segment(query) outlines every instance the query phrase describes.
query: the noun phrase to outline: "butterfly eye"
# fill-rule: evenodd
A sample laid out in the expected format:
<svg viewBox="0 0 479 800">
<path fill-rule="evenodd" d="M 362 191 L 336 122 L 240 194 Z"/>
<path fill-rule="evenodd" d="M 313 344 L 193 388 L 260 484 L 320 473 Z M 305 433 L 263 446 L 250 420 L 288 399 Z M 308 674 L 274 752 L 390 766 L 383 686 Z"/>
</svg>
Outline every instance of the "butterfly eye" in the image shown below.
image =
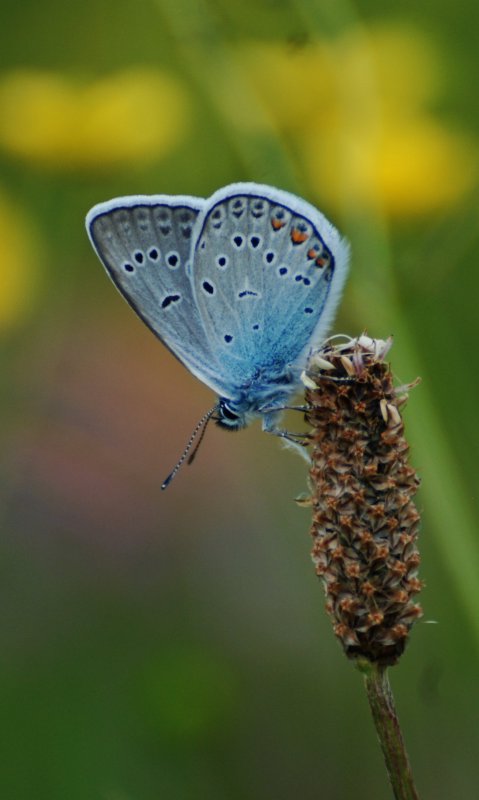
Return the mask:
<svg viewBox="0 0 479 800">
<path fill-rule="evenodd" d="M 239 419 L 239 415 L 230 408 L 228 404 L 224 401 L 220 401 L 220 411 L 223 418 L 233 422 Z"/>
</svg>

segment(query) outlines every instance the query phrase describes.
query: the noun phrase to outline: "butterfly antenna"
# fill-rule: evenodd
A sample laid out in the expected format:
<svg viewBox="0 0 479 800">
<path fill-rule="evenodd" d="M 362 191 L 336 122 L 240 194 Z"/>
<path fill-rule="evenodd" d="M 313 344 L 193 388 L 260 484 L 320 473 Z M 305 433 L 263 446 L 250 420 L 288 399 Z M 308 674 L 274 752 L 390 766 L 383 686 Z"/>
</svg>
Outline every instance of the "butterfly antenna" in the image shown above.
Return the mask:
<svg viewBox="0 0 479 800">
<path fill-rule="evenodd" d="M 196 455 L 205 433 L 207 425 L 214 413 L 218 410 L 218 406 L 215 405 L 201 418 L 195 427 L 185 448 L 174 468 L 162 484 L 160 489 L 165 490 L 169 485 L 180 469 L 188 456 L 188 464 L 191 464 Z M 201 434 L 192 453 L 190 455 L 190 451 L 194 443 L 196 438 L 201 431 Z"/>
<path fill-rule="evenodd" d="M 212 415 L 209 411 L 198 439 L 195 445 L 193 450 L 189 456 L 187 461 L 188 465 L 192 464 L 196 456 L 205 434 L 208 423 L 210 420 Z M 216 406 L 214 410 L 212 411 L 216 410 Z"/>
</svg>

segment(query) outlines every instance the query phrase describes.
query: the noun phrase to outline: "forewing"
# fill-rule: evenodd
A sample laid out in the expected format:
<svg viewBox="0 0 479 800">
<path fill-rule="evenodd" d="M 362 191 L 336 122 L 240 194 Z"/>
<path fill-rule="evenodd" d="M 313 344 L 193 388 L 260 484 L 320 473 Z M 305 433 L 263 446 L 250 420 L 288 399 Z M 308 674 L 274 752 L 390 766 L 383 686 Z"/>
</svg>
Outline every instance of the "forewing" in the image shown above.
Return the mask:
<svg viewBox="0 0 479 800">
<path fill-rule="evenodd" d="M 118 198 L 91 208 L 86 220 L 87 230 L 94 248 L 116 286 L 131 306 L 147 325 L 188 369 L 215 390 L 220 391 L 222 387 L 218 382 L 218 371 L 193 294 L 189 274 L 194 225 L 206 202 L 201 198 L 159 195 Z"/>
<path fill-rule="evenodd" d="M 197 304 L 210 340 L 214 345 L 223 374 L 238 387 L 262 375 L 266 383 L 278 379 L 301 361 L 312 344 L 324 337 L 334 314 L 347 271 L 348 246 L 335 229 L 318 210 L 291 194 L 256 184 L 232 184 L 213 195 L 199 222 L 193 257 L 193 285 Z"/>
</svg>

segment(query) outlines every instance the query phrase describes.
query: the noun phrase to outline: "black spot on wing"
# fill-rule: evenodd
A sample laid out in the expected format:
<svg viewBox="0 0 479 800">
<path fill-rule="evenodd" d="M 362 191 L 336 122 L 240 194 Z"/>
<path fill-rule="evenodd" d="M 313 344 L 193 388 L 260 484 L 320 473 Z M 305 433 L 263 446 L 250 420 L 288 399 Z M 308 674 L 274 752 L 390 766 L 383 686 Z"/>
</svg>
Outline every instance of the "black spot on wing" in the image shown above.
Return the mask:
<svg viewBox="0 0 479 800">
<path fill-rule="evenodd" d="M 163 300 L 160 306 L 164 309 L 168 308 L 171 304 L 178 302 L 181 298 L 182 297 L 178 294 L 170 294 L 172 295 L 167 295 Z"/>
<path fill-rule="evenodd" d="M 202 287 L 205 293 L 206 293 L 211 296 L 215 293 L 215 289 L 214 285 L 210 282 L 206 280 L 205 279 L 202 283 Z"/>
</svg>

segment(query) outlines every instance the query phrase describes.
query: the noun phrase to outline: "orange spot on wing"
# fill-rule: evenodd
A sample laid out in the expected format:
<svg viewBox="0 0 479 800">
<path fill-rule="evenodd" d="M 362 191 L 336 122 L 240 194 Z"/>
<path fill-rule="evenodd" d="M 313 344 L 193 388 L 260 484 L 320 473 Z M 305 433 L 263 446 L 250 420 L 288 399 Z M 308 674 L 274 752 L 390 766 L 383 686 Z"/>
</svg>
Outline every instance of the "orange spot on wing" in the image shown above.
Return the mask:
<svg viewBox="0 0 479 800">
<path fill-rule="evenodd" d="M 315 262 L 315 263 L 318 267 L 322 267 L 326 265 L 328 262 L 328 260 L 326 258 L 318 257 Z"/>
<path fill-rule="evenodd" d="M 308 234 L 298 229 L 294 228 L 293 228 L 290 235 L 292 240 L 294 244 L 299 244 L 307 240 L 308 238 Z"/>
<path fill-rule="evenodd" d="M 317 250 L 313 248 L 312 248 L 308 251 L 307 256 L 309 259 L 313 259 L 316 258 L 317 254 Z"/>
<path fill-rule="evenodd" d="M 274 230 L 278 230 L 283 227 L 286 223 L 284 221 L 274 218 L 271 221 L 272 226 Z"/>
</svg>

